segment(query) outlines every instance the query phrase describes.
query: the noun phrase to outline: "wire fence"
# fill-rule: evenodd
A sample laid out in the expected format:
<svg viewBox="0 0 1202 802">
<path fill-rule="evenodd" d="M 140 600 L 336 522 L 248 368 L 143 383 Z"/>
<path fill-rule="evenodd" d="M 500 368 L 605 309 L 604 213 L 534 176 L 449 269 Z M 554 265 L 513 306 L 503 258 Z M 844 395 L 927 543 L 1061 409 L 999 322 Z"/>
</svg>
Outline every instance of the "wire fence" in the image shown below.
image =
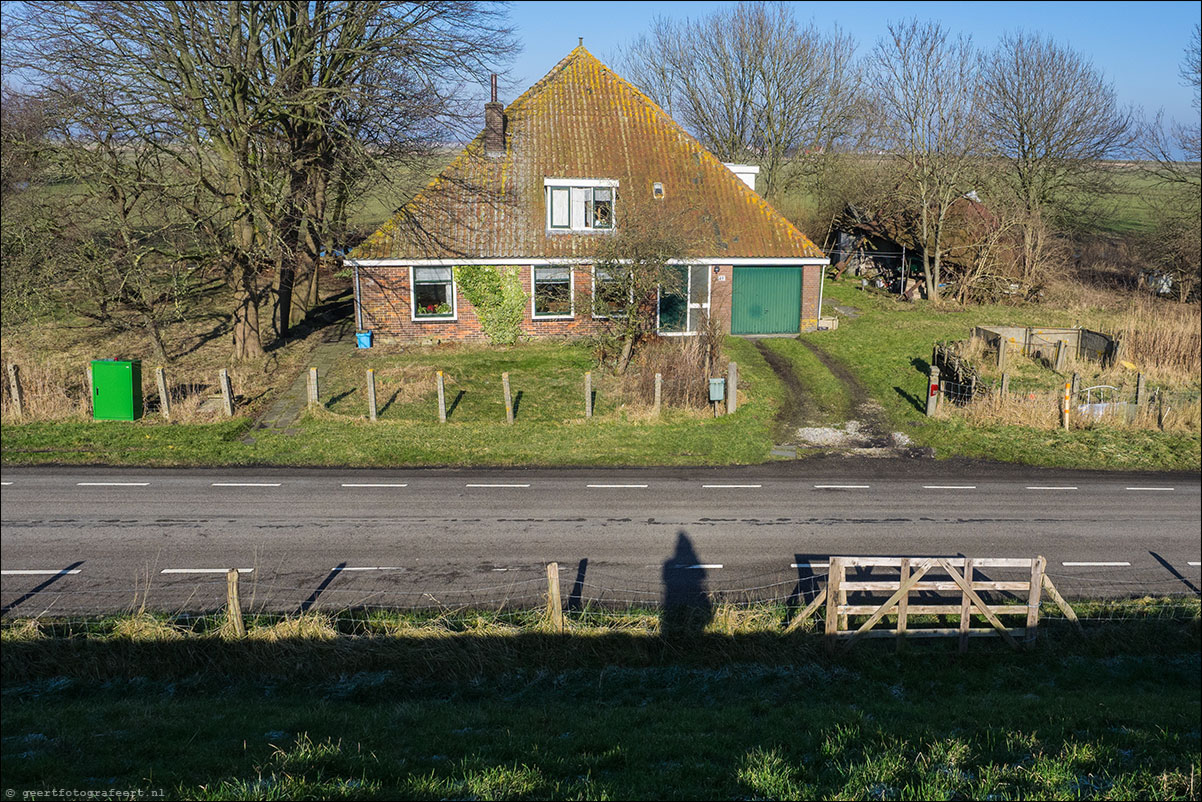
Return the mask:
<svg viewBox="0 0 1202 802">
<path fill-rule="evenodd" d="M 395 574 L 362 582 L 337 570 L 301 583 L 295 575 L 249 573 L 241 581 L 241 609 L 251 626 L 268 627 L 316 613 L 326 617 L 341 634 L 385 634 L 409 627 L 435 626 L 458 631 L 479 626 L 529 627 L 541 621 L 548 611 L 549 585 L 541 567 L 509 579 L 441 589 L 408 586 Z M 558 585 L 561 608 L 572 626 L 651 627 L 672 606 L 688 607 L 709 615 L 759 616 L 767 626 L 784 626 L 828 586 L 828 574 L 816 565 L 798 564 L 796 568 L 722 576 L 695 566 L 665 568 L 662 575 L 608 575 L 601 571 L 565 571 Z M 18 591 L 2 588 L 4 629 L 11 630 L 35 622 L 43 631 L 69 637 L 121 633 L 131 619 L 145 613 L 180 630 L 203 633 L 219 630 L 226 620 L 227 576 L 208 575 L 147 582 L 128 589 L 82 586 L 75 576 Z M 1164 562 L 1158 566 L 1054 572 L 1047 574 L 1083 622 L 1196 620 L 1200 607 L 1199 579 Z M 1022 593 L 981 589 L 980 596 L 989 604 L 1026 604 Z M 887 594 L 860 591 L 849 594 L 850 604 L 880 604 Z M 1053 625 L 1064 620 L 1064 612 L 1045 598 L 1040 615 Z M 976 581 L 1014 580 L 1002 570 L 979 575 Z M 936 591 L 922 591 L 914 603 L 927 605 L 939 600 Z M 882 576 L 857 569 L 847 579 L 872 580 Z M 820 628 L 823 611 L 819 606 L 812 618 Z"/>
</svg>

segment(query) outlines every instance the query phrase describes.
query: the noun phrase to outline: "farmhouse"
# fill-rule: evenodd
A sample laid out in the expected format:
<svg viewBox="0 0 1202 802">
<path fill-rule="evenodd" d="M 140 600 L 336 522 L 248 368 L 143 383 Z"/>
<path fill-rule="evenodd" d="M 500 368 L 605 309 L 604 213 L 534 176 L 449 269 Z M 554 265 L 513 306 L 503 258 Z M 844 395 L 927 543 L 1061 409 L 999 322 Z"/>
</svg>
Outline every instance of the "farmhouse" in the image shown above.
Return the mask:
<svg viewBox="0 0 1202 802">
<path fill-rule="evenodd" d="M 754 191 L 755 167 L 723 164 L 651 100 L 580 46 L 505 109 L 495 99 L 485 105 L 485 130 L 417 197 L 349 255 L 348 263 L 353 269 L 357 326 L 386 341 L 484 340 L 481 324 L 458 284 L 456 274 L 470 264 L 515 269 L 528 300 L 521 329 L 529 336 L 583 336 L 597 331 L 606 310 L 599 301 L 612 277 L 594 266 L 599 242 L 638 222 L 662 220 L 687 233 L 693 247 L 671 288 L 662 286 L 656 300 L 658 333 L 665 336 L 694 334 L 708 313 L 728 332 L 745 335 L 791 334 L 816 327 L 822 295 L 822 270 L 829 263 L 820 249 Z"/>
</svg>

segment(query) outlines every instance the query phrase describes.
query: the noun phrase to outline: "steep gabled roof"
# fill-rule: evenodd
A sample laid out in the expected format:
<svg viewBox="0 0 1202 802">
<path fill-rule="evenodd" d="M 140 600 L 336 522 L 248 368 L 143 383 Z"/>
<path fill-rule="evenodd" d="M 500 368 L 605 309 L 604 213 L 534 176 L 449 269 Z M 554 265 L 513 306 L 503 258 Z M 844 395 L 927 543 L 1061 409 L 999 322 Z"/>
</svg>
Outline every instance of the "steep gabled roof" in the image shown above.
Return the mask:
<svg viewBox="0 0 1202 802">
<path fill-rule="evenodd" d="M 355 258 L 431 259 L 559 258 L 592 256 L 600 234 L 546 234 L 543 178 L 618 179 L 619 189 L 616 213 L 618 227 L 634 199 L 650 199 L 654 182 L 664 185 L 663 209 L 679 220 L 687 217 L 690 230 L 705 231 L 707 244 L 696 257 L 767 258 L 820 258 L 824 255 L 805 235 L 745 184 L 650 99 L 580 46 L 506 109 L 505 156 L 485 158 L 482 133 L 437 178 L 351 254 Z"/>
</svg>

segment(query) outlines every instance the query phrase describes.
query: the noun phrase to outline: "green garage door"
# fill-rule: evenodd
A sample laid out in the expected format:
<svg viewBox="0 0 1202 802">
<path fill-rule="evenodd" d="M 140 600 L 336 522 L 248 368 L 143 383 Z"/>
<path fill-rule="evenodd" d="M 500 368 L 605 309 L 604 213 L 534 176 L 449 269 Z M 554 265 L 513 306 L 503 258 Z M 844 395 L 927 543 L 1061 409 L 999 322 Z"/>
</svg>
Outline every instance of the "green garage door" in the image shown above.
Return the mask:
<svg viewBox="0 0 1202 802">
<path fill-rule="evenodd" d="M 802 269 L 798 267 L 734 267 L 733 272 L 733 296 L 731 329 L 733 334 L 795 334 L 799 332 L 802 277 Z"/>
</svg>

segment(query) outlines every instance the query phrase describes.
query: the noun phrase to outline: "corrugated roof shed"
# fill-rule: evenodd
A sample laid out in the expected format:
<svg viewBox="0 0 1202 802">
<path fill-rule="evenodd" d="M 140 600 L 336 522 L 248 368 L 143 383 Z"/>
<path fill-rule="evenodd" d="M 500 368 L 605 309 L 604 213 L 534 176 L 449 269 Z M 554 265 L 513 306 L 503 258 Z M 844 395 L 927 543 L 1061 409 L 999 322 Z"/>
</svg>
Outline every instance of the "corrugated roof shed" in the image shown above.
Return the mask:
<svg viewBox="0 0 1202 802">
<path fill-rule="evenodd" d="M 822 252 L 791 223 L 739 179 L 657 105 L 580 46 L 506 109 L 505 156 L 485 158 L 482 134 L 420 194 L 351 254 L 355 258 L 429 259 L 560 258 L 593 256 L 597 234 L 547 234 L 543 178 L 618 179 L 616 218 L 621 227 L 623 210 L 636 198 L 650 198 L 655 182 L 663 183 L 665 212 L 691 218 L 692 229 L 713 233 L 712 243 L 695 257 L 768 258 L 823 258 Z"/>
</svg>

